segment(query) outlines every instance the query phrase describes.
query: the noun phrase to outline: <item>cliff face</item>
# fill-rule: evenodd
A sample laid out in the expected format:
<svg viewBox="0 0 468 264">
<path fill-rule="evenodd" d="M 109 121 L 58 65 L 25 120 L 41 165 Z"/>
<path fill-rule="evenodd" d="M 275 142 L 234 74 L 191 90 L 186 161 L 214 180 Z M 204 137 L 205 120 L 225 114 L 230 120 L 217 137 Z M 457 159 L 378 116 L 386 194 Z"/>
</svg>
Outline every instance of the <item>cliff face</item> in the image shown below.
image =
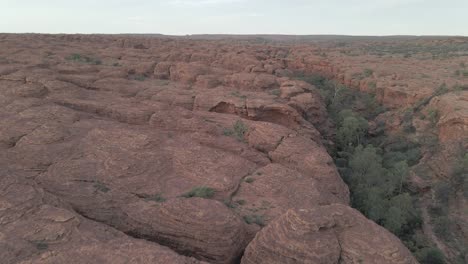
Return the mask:
<svg viewBox="0 0 468 264">
<path fill-rule="evenodd" d="M 376 69 L 370 76 L 357 81 L 346 65 L 361 65 L 356 61 L 342 61 L 335 51 L 326 59 L 313 55 L 316 48 L 244 44 L 238 45 L 225 41 L 192 40 L 104 36 L 0 35 L 0 205 L 0 257 L 7 263 L 54 263 L 61 262 L 84 263 L 97 259 L 103 263 L 236 263 L 287 263 L 297 261 L 305 263 L 417 263 L 410 253 L 395 236 L 349 207 L 349 192 L 325 148 L 323 135 L 330 132 L 330 124 L 322 96 L 313 85 L 287 77 L 295 70 L 319 72 L 362 90 L 368 90 L 370 81 L 375 79 L 380 101 L 392 107 L 407 106 L 432 93 L 432 85 L 420 90 L 401 87 L 421 87 L 417 84 L 403 85 L 400 75 L 385 75 Z M 466 136 L 466 90 L 456 94 L 446 94 L 433 98 L 427 106 L 440 109 L 439 136 L 442 142 L 459 142 L 460 137 Z"/>
<path fill-rule="evenodd" d="M 385 132 L 390 135 L 401 136 L 419 145 L 422 151 L 422 159 L 411 168 L 410 184 L 421 192 L 426 192 L 429 185 L 433 187 L 420 199 L 423 209 L 430 211 L 441 206 L 446 210 L 443 217 L 431 216 L 424 220 L 428 227 L 435 223 L 434 230 L 448 229 L 448 221 L 452 221 L 452 231 L 450 241 L 441 242 L 435 239 L 436 244 L 441 247 L 449 259 L 460 254 L 459 248 L 464 248 L 467 243 L 468 226 L 467 203 L 467 173 L 466 163 L 468 144 L 468 82 L 467 39 L 447 38 L 438 40 L 384 41 L 367 41 L 323 43 L 312 45 L 295 46 L 291 48 L 287 64 L 289 69 L 310 74 L 320 74 L 349 87 L 374 95 L 377 100 L 388 109 L 385 113 L 377 117 L 375 121 L 385 124 Z M 441 193 L 452 192 L 442 205 L 437 197 Z M 444 223 L 439 222 L 441 218 L 446 219 Z"/>
<path fill-rule="evenodd" d="M 468 133 L 467 113 L 468 105 L 467 101 L 468 71 L 464 57 L 453 54 L 434 58 L 433 52 L 425 51 L 424 47 L 437 47 L 442 51 L 444 45 L 450 45 L 451 39 L 435 43 L 427 42 L 417 43 L 420 51 L 412 56 L 387 51 L 377 55 L 373 50 L 383 45 L 392 45 L 392 43 L 382 43 L 377 42 L 365 43 L 353 43 L 345 48 L 331 44 L 319 46 L 312 45 L 300 47 L 292 47 L 288 57 L 288 69 L 310 73 L 321 74 L 348 86 L 368 93 L 375 94 L 377 100 L 391 110 L 399 110 L 417 106 L 421 107 L 421 102 L 428 100 L 422 107 L 433 108 L 439 112 L 440 117 L 437 122 L 439 139 L 443 142 L 466 140 Z M 447 87 L 445 91 L 439 92 L 441 86 Z M 393 43 L 396 47 L 403 43 Z"/>
</svg>

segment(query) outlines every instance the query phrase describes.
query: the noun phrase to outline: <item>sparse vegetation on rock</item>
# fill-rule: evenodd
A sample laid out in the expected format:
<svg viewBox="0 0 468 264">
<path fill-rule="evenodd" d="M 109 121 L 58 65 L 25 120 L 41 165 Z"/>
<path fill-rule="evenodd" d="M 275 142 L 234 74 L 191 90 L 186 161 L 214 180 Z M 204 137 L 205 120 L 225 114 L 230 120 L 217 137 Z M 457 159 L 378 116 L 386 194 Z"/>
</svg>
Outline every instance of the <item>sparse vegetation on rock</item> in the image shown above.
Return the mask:
<svg viewBox="0 0 468 264">
<path fill-rule="evenodd" d="M 409 167 L 418 163 L 421 157 L 420 144 L 409 141 L 404 134 L 400 137 L 386 135 L 384 131 L 379 134 L 372 136 L 368 134 L 368 120 L 377 116 L 382 110 L 378 107 L 372 107 L 360 108 L 355 106 L 362 104 L 363 98 L 357 92 L 353 92 L 323 78 L 313 76 L 300 78 L 310 82 L 315 85 L 321 90 L 325 90 L 323 94 L 328 103 L 328 110 L 337 127 L 336 140 L 336 148 L 333 152 L 335 161 L 343 178 L 350 188 L 353 207 L 357 208 L 368 217 L 386 228 L 399 237 L 408 245 L 417 245 L 416 234 L 421 234 L 422 220 L 420 213 L 415 203 L 415 198 L 407 188 L 408 181 Z M 423 264 L 441 260 L 431 244 L 418 245 L 409 247 Z M 403 132 L 408 133 L 413 133 L 415 129 L 413 125 L 414 110 L 410 109 L 403 114 Z M 436 232 L 448 236 L 447 232 L 444 228 L 450 223 L 440 217 Z M 452 192 L 444 185 L 439 191 L 440 200 L 447 201 L 447 195 Z M 434 125 L 438 119 L 438 111 L 429 109 L 428 118 Z M 446 86 L 442 85 L 436 90 L 431 98 L 447 92 Z M 429 98 L 414 108 L 418 109 L 430 102 Z M 340 99 L 339 93 L 346 94 L 345 98 Z"/>
<path fill-rule="evenodd" d="M 417 263 L 412 253 L 423 263 L 463 263 L 466 258 L 464 200 L 468 195 L 465 134 L 466 130 L 466 68 L 460 62 L 467 46 L 464 38 L 399 40 L 364 41 L 278 42 L 267 36 L 216 40 L 193 36 L 168 38 L 161 36 L 0 34 L 0 195 L 7 210 L 1 210 L 3 247 L 9 250 L 0 255 L 5 263 L 49 261 L 55 263 L 94 263 L 97 255 L 104 262 L 130 262 L 162 260 L 176 264 L 198 263 L 202 260 L 210 263 L 275 264 L 289 261 L 334 263 L 344 259 L 354 263 Z M 295 72 L 303 73 L 295 79 Z"/>
<path fill-rule="evenodd" d="M 66 58 L 67 60 L 75 62 L 83 63 L 88 64 L 99 65 L 103 64 L 101 60 L 97 58 L 93 58 L 88 56 L 82 55 L 78 53 L 73 53 L 75 54 L 72 54 Z"/>
<path fill-rule="evenodd" d="M 215 189 L 209 187 L 203 186 L 199 186 L 201 187 L 196 187 L 191 190 L 188 192 L 182 195 L 183 197 L 188 198 L 197 197 L 204 198 L 208 199 L 213 197 L 215 195 L 216 191 Z"/>
<path fill-rule="evenodd" d="M 228 128 L 224 129 L 223 134 L 226 136 L 233 136 L 239 141 L 243 142 L 245 141 L 244 134 L 248 132 L 248 128 L 245 123 L 241 120 L 237 120 L 239 121 L 236 121 L 232 127 L 233 128 Z"/>
<path fill-rule="evenodd" d="M 255 215 L 250 215 L 244 216 L 244 221 L 248 224 L 256 224 L 260 226 L 265 226 L 264 217 L 260 215 L 257 215 L 253 214 Z"/>
</svg>

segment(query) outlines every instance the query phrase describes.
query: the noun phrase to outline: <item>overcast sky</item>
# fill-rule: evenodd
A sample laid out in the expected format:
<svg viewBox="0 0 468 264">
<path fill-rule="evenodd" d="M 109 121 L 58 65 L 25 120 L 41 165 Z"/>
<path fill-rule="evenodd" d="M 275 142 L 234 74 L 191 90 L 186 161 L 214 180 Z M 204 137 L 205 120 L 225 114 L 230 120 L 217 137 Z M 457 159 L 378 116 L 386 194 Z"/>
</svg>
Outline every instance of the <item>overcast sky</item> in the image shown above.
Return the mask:
<svg viewBox="0 0 468 264">
<path fill-rule="evenodd" d="M 398 35 L 402 34 L 421 35 L 468 35 L 468 0 L 165 0 L 19 0 L 0 0 L 0 32 L 72 33 L 135 33 L 190 34 L 214 33 L 237 34 L 327 34 L 365 35 Z"/>
</svg>

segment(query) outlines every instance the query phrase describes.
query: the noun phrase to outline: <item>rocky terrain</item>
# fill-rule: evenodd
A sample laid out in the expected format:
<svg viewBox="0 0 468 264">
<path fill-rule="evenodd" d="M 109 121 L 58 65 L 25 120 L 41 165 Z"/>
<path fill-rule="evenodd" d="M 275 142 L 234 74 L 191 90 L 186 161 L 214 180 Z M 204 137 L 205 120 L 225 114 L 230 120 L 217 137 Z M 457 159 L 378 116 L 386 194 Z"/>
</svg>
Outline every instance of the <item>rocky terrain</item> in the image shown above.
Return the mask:
<svg viewBox="0 0 468 264">
<path fill-rule="evenodd" d="M 468 83 L 462 63 L 468 62 L 462 55 L 434 62 L 402 55 L 391 57 L 369 54 L 350 56 L 350 52 L 363 51 L 368 42 L 283 43 L 180 38 L 124 36 L 76 35 L 14 35 L 2 34 L 0 39 L 0 258 L 6 263 L 354 263 L 417 263 L 416 259 L 397 237 L 350 207 L 350 193 L 326 147 L 333 145 L 334 125 L 327 112 L 327 107 L 319 88 L 295 77 L 296 73 L 321 74 L 356 89 L 375 93 L 377 100 L 390 109 L 376 119 L 382 119 L 389 131 L 397 133 L 404 124 L 404 110 L 423 100 L 415 115 L 437 109 L 438 116 L 434 127 L 428 119 L 415 118 L 410 121 L 417 135 L 433 134 L 440 140 L 437 153 L 424 155 L 419 163 L 411 168 L 411 184 L 417 193 L 423 193 L 434 179 L 450 177 L 456 148 L 467 149 L 468 95 L 463 86 Z M 450 215 L 456 220 L 460 240 L 468 240 L 467 202 L 463 195 L 450 201 Z M 442 241 L 439 246 L 449 258 L 457 249 Z M 448 88 L 439 94 L 437 89 L 444 81 Z M 421 167 L 431 176 L 423 178 Z"/>
</svg>

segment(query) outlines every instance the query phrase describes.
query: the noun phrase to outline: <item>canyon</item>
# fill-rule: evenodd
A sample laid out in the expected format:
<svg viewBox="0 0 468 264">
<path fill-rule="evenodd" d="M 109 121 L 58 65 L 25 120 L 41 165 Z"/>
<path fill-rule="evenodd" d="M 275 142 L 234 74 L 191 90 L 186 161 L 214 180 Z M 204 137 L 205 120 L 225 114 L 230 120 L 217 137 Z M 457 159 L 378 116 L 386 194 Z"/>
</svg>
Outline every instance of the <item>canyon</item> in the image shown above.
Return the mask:
<svg viewBox="0 0 468 264">
<path fill-rule="evenodd" d="M 468 215 L 466 166 L 460 165 L 468 147 L 468 56 L 468 38 L 350 39 L 291 39 L 279 36 L 253 37 L 82 35 L 0 34 L 0 258 L 6 263 L 372 263 L 418 263 L 417 259 L 399 238 L 352 207 L 352 197 L 330 150 L 335 145 L 336 123 L 330 116 L 324 94 L 308 77 L 317 75 L 365 94 L 372 94 L 385 109 L 369 122 L 369 135 L 383 126 L 387 135 L 399 135 L 420 145 L 421 155 L 410 167 L 405 189 L 409 189 L 422 216 L 421 231 L 449 262 L 468 257 L 463 251 L 468 240 Z M 432 217 L 439 183 L 451 183 L 445 218 L 450 219 L 454 241 L 446 241 L 437 235 Z M 457 166 L 462 183 L 452 184 Z"/>
</svg>

